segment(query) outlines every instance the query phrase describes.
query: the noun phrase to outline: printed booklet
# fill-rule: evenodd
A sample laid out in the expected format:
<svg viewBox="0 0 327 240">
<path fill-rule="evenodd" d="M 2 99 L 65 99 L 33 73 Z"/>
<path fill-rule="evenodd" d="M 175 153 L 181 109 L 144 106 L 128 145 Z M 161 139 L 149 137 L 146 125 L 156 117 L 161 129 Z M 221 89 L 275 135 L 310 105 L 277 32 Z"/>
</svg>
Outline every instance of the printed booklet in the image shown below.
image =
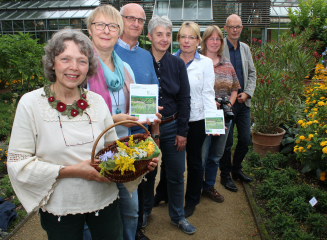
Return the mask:
<svg viewBox="0 0 327 240">
<path fill-rule="evenodd" d="M 224 115 L 223 110 L 219 109 L 220 110 L 205 110 L 205 122 L 206 134 L 225 134 L 225 128 L 224 119 Z"/>
<path fill-rule="evenodd" d="M 156 84 L 131 84 L 130 87 L 130 114 L 131 116 L 135 116 L 139 118 L 139 121 L 146 121 L 147 117 L 152 122 L 158 117 L 154 114 L 158 112 L 158 85 Z"/>
</svg>

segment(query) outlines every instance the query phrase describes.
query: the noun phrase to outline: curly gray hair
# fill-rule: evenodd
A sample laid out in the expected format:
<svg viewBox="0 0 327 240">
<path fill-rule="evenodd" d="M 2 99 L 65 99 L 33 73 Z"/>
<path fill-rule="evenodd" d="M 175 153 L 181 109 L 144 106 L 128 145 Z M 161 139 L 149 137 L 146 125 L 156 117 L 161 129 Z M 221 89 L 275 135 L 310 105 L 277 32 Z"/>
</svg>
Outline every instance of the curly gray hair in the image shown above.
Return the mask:
<svg viewBox="0 0 327 240">
<path fill-rule="evenodd" d="M 50 40 L 48 40 L 48 45 L 44 46 L 45 54 L 42 58 L 42 60 L 44 67 L 44 73 L 47 78 L 52 82 L 56 82 L 56 77 L 55 72 L 53 68 L 55 60 L 55 57 L 62 53 L 66 48 L 65 41 L 72 41 L 78 45 L 81 53 L 88 57 L 89 65 L 89 69 L 85 81 L 81 85 L 85 84 L 88 78 L 92 77 L 97 71 L 98 61 L 94 54 L 94 52 L 91 40 L 80 30 L 68 28 L 59 31 L 52 36 Z"/>
<path fill-rule="evenodd" d="M 158 17 L 160 16 L 155 16 L 149 21 L 148 26 L 148 31 L 151 36 L 152 36 L 153 32 L 154 31 L 156 27 L 161 26 L 166 29 L 170 28 L 172 30 L 173 25 L 172 24 L 171 20 L 166 16 Z"/>
</svg>

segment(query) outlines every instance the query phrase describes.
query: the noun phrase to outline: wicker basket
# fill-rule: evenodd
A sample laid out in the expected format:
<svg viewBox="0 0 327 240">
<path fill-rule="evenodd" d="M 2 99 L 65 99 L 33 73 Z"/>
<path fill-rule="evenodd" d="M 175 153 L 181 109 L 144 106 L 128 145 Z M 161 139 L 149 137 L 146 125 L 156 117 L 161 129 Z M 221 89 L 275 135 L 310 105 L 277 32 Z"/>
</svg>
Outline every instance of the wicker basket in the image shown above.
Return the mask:
<svg viewBox="0 0 327 240">
<path fill-rule="evenodd" d="M 96 170 L 100 172 L 99 164 L 93 160 L 106 152 L 104 151 L 111 151 L 117 154 L 117 145 L 115 141 L 107 145 L 100 151 L 95 155 L 95 150 L 99 141 L 104 134 L 112 128 L 118 125 L 121 125 L 127 123 L 133 123 L 143 128 L 146 132 L 143 134 L 134 134 L 133 137 L 134 142 L 136 139 L 140 141 L 149 138 L 150 134 L 148 130 L 141 124 L 137 122 L 133 121 L 126 120 L 112 125 L 105 129 L 98 137 L 95 142 L 93 146 L 91 158 L 91 164 Z M 147 172 L 148 168 L 148 165 L 152 158 L 148 159 L 136 160 L 134 163 L 135 168 L 135 172 L 131 171 L 125 171 L 123 176 L 119 170 L 114 171 L 110 171 L 109 170 L 110 174 L 105 173 L 105 177 L 107 177 L 110 181 L 118 183 L 123 183 L 135 180 L 137 178 Z M 126 136 L 119 139 L 120 142 L 129 142 L 129 136 Z"/>
</svg>

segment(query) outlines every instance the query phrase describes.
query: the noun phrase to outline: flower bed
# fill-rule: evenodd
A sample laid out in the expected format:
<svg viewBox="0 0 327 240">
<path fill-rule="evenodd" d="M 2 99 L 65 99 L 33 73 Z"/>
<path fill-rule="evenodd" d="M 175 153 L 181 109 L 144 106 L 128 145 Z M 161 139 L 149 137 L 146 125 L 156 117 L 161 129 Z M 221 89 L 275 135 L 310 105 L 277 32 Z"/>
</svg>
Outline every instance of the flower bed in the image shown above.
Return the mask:
<svg viewBox="0 0 327 240">
<path fill-rule="evenodd" d="M 327 170 L 327 85 L 315 83 L 314 85 L 310 85 L 306 88 L 305 92 L 306 96 L 305 104 L 305 108 L 302 113 L 302 119 L 298 120 L 299 129 L 299 133 L 296 137 L 296 145 L 294 148 L 294 152 L 296 152 L 297 158 L 300 159 L 304 167 L 304 171 L 307 171 L 319 169 L 323 172 Z"/>
<path fill-rule="evenodd" d="M 271 239 L 326 239 L 327 235 L 327 197 L 326 186 L 318 182 L 311 175 L 300 174 L 298 169 L 299 165 L 293 158 L 290 162 L 290 156 L 285 156 L 281 154 L 267 154 L 264 158 L 250 150 L 244 162 L 244 170 L 249 173 L 254 178 L 254 182 L 250 185 L 266 228 Z M 318 202 L 313 208 L 309 202 L 314 196 Z"/>
</svg>

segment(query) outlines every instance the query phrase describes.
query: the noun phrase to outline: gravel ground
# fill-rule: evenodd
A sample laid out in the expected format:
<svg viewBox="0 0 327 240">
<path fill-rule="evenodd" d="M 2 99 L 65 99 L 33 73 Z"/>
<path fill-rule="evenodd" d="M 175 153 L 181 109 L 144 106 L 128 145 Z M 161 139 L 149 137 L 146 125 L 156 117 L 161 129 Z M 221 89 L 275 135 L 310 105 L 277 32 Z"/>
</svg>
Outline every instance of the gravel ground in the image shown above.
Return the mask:
<svg viewBox="0 0 327 240">
<path fill-rule="evenodd" d="M 217 181 L 215 186 L 219 193 L 223 195 L 225 199 L 223 203 L 216 203 L 207 197 L 203 196 L 200 203 L 196 208 L 194 214 L 187 219 L 195 226 L 196 230 L 195 235 L 188 235 L 184 233 L 175 226 L 170 223 L 170 219 L 168 213 L 168 204 L 161 202 L 159 206 L 154 208 L 148 220 L 148 224 L 144 233 L 152 240 L 179 240 L 190 239 L 213 240 L 243 240 L 247 239 L 258 240 L 260 239 L 253 216 L 248 203 L 242 184 L 235 181 L 239 191 L 235 193 L 227 190 L 219 183 L 220 179 L 217 176 Z M 10 240 L 46 240 L 47 236 L 40 224 L 39 217 L 35 214 Z"/>
</svg>

